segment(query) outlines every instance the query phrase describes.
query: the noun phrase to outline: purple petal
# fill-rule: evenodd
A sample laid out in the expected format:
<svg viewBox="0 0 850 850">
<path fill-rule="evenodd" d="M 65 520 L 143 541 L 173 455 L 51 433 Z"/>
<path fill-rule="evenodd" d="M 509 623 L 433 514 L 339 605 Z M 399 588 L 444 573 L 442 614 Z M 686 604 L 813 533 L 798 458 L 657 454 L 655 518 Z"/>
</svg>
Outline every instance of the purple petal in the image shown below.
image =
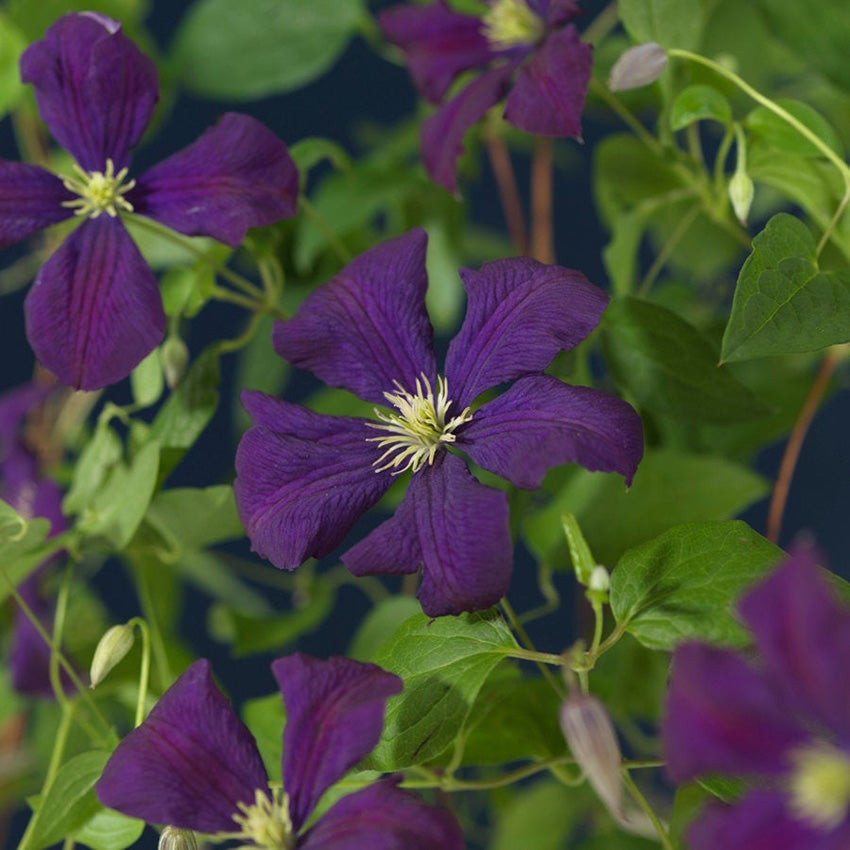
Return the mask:
<svg viewBox="0 0 850 850">
<path fill-rule="evenodd" d="M 592 71 L 592 48 L 581 41 L 576 29 L 571 25 L 550 35 L 520 70 L 507 98 L 504 116 L 509 123 L 532 135 L 581 138 L 581 116 Z"/>
<path fill-rule="evenodd" d="M 421 146 L 423 163 L 431 179 L 451 192 L 457 194 L 456 162 L 464 150 L 463 141 L 467 131 L 504 97 L 510 77 L 517 66 L 517 62 L 510 62 L 482 74 L 464 87 L 460 92 L 439 108 L 423 122 L 421 130 Z"/>
<path fill-rule="evenodd" d="M 79 389 L 94 390 L 123 379 L 162 339 L 165 327 L 165 316 L 156 279 L 119 219 L 103 216 L 83 222 L 65 241 L 42 268 L 28 294 L 25 304 L 27 336 L 39 360 L 60 380 Z"/>
<path fill-rule="evenodd" d="M 780 775 L 788 771 L 787 753 L 790 747 L 806 739 L 806 732 L 788 713 L 779 696 L 759 673 L 733 652 L 695 643 L 685 643 L 675 650 L 663 729 L 668 770 L 675 781 L 679 782 L 712 772 L 748 775 Z"/>
<path fill-rule="evenodd" d="M 44 228 L 70 217 L 74 213 L 69 208 L 61 206 L 63 202 L 73 200 L 76 196 L 66 189 L 59 178 L 43 169 L 33 165 L 0 160 L 0 249 L 7 247 Z"/>
<path fill-rule="evenodd" d="M 471 475 L 462 460 L 442 451 L 432 464 L 413 475 L 407 494 L 394 515 L 342 556 L 343 563 L 356 575 L 410 572 L 419 563 L 424 573 L 418 595 L 424 612 L 431 617 L 484 609 L 496 603 L 508 589 L 512 566 L 512 547 L 508 525 L 507 499 L 504 493 L 482 485 Z"/>
<path fill-rule="evenodd" d="M 420 93 L 434 104 L 439 102 L 459 73 L 486 64 L 494 55 L 483 32 L 481 18 L 453 12 L 443 0 L 428 6 L 402 5 L 393 7 L 380 13 L 378 19 L 385 36 L 404 51 L 407 66 Z"/>
<path fill-rule="evenodd" d="M 717 802 L 711 802 L 687 831 L 688 847 L 692 850 L 807 850 L 832 850 L 827 837 L 789 816 L 785 806 L 787 798 L 778 791 L 758 791 L 749 793 L 736 805 L 730 806 Z M 848 846 L 836 844 L 834 850 Z"/>
<path fill-rule="evenodd" d="M 581 13 L 579 6 L 574 0 L 527 0 L 529 6 L 545 19 L 550 27 L 557 26 L 567 22 Z"/>
<path fill-rule="evenodd" d="M 238 830 L 232 816 L 238 813 L 237 803 L 253 804 L 256 789 L 268 790 L 268 780 L 254 739 L 213 682 L 209 662 L 203 659 L 192 664 L 157 702 L 147 719 L 121 742 L 111 756 L 95 789 L 102 804 L 129 816 L 154 824 L 163 824 L 209 833 Z"/>
<path fill-rule="evenodd" d="M 572 348 L 588 336 L 598 323 L 608 301 L 606 294 L 587 281 L 580 272 L 556 266 L 548 266 L 528 258 L 513 258 L 485 263 L 479 271 L 465 269 L 460 271 L 467 293 L 467 312 L 461 329 L 449 347 L 446 363 L 446 375 L 451 396 L 462 409 L 483 391 L 527 373 L 541 371 L 547 367 L 558 351 Z"/>
<path fill-rule="evenodd" d="M 245 393 L 246 406 L 252 415 L 258 412 L 260 424 L 246 432 L 237 449 L 235 492 L 237 506 L 254 551 L 280 568 L 293 569 L 310 557 L 322 557 L 336 548 L 360 516 L 380 499 L 393 481 L 389 472 L 376 472 L 372 465 L 379 455 L 372 443 L 366 441 L 377 433 L 361 419 L 323 416 L 258 393 Z"/>
<path fill-rule="evenodd" d="M 464 843 L 463 835 L 455 819 L 447 810 L 428 805 L 411 793 L 396 787 L 397 778 L 387 778 L 342 798 L 330 809 L 302 836 L 297 845 L 298 850 L 437 850 L 462 850 Z"/>
<path fill-rule="evenodd" d="M 325 661 L 299 653 L 273 661 L 272 669 L 282 694 L 287 716 L 283 737 L 282 775 L 284 787 L 289 797 L 289 810 L 295 832 L 299 832 L 325 791 L 372 750 L 381 736 L 387 699 L 404 689 L 401 679 L 375 665 L 336 656 Z"/>
<path fill-rule="evenodd" d="M 425 307 L 426 276 L 425 263 L 427 235 L 417 228 L 408 233 L 375 246 L 354 259 L 334 278 L 311 294 L 300 307 L 292 320 L 276 323 L 273 335 L 274 346 L 279 355 L 299 367 L 308 369 L 328 385 L 346 389 L 371 402 L 386 404 L 383 392 L 394 391 L 396 381 L 409 391 L 414 391 L 416 381 L 423 372 L 433 385 L 436 367 L 432 346 L 433 332 Z"/>
<path fill-rule="evenodd" d="M 239 247 L 249 228 L 263 226 L 295 215 L 299 180 L 297 170 L 285 144 L 270 130 L 251 116 L 228 112 L 192 144 L 162 162 L 144 174 L 127 197 L 136 212 L 154 219 L 183 234 L 210 236 L 233 247 Z"/>
<path fill-rule="evenodd" d="M 755 635 L 760 654 L 768 673 L 798 711 L 841 737 L 843 741 L 850 742 L 850 718 L 847 708 L 850 703 L 850 679 L 847 674 L 850 663 L 850 610 L 839 605 L 817 567 L 817 553 L 809 546 L 799 545 L 779 568 L 744 597 L 739 606 L 743 618 Z"/>
<path fill-rule="evenodd" d="M 56 140 L 73 155 L 79 165 L 86 171 L 103 171 L 108 157 L 113 160 L 116 171 L 130 164 L 129 152 L 141 136 L 149 121 L 158 98 L 158 86 L 155 66 L 122 31 L 119 23 L 101 15 L 83 12 L 65 15 L 48 29 L 43 39 L 32 44 L 21 56 L 21 77 L 24 82 L 33 84 L 40 113 Z"/>
<path fill-rule="evenodd" d="M 549 375 L 534 375 L 521 378 L 503 394 L 476 411 L 471 422 L 459 433 L 457 445 L 479 465 L 509 480 L 518 487 L 532 489 L 539 487 L 546 472 L 561 463 L 577 463 L 592 471 L 619 472 L 630 483 L 643 452 L 643 434 L 641 419 L 631 406 L 617 398 L 589 387 L 569 386 Z"/>
</svg>

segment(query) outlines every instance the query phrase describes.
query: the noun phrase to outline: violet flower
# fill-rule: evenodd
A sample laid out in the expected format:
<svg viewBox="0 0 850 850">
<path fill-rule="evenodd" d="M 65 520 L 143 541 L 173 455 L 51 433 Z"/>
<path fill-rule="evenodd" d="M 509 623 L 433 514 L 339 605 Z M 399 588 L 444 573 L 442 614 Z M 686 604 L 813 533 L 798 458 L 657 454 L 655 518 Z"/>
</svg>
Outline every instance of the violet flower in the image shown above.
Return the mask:
<svg viewBox="0 0 850 850">
<path fill-rule="evenodd" d="M 192 664 L 157 703 L 146 720 L 117 746 L 95 788 L 102 804 L 144 821 L 240 840 L 242 846 L 286 850 L 461 850 L 464 840 L 452 815 L 397 787 L 398 777 L 384 778 L 339 800 L 310 826 L 306 825 L 324 792 L 371 751 L 380 738 L 387 698 L 402 691 L 402 680 L 374 665 L 339 657 L 323 661 L 299 653 L 271 663 L 285 704 L 287 719 L 283 732 L 282 787 L 271 787 L 255 741 L 213 682 L 209 664 L 204 658 Z"/>
<path fill-rule="evenodd" d="M 0 400 L 0 497 L 26 519 L 45 518 L 51 522 L 50 537 L 65 530 L 68 524 L 61 511 L 62 494 L 56 484 L 40 472 L 38 459 L 27 445 L 23 432 L 26 416 L 37 406 L 45 402 L 52 388 L 28 384 L 4 394 Z M 53 689 L 49 674 L 51 651 L 34 625 L 21 608 L 14 611 L 9 659 L 12 685 L 16 692 L 29 696 L 53 697 Z M 42 585 L 51 560 L 37 567 L 18 587 L 19 594 L 47 632 L 52 632 L 55 609 L 53 600 L 43 592 Z M 60 675 L 66 686 L 71 684 L 63 670 Z"/>
<path fill-rule="evenodd" d="M 746 778 L 752 786 L 735 805 L 711 802 L 690 828 L 688 836 L 692 850 L 841 850 L 850 845 L 850 609 L 837 603 L 809 548 L 800 547 L 771 575 L 748 593 L 739 605 L 742 618 L 754 635 L 758 657 L 751 660 L 729 650 L 691 642 L 676 648 L 663 728 L 669 772 L 674 780 L 682 782 L 707 774 L 730 774 Z"/>
<path fill-rule="evenodd" d="M 417 229 L 368 250 L 306 299 L 293 319 L 275 325 L 274 344 L 278 354 L 327 382 L 391 410 L 376 412 L 376 420 L 322 415 L 257 392 L 243 393 L 243 402 L 255 424 L 243 437 L 237 453 L 235 491 L 239 511 L 254 550 L 280 568 L 293 569 L 309 558 L 327 555 L 338 546 L 359 517 L 382 497 L 399 474 L 411 470 L 410 486 L 394 515 L 341 557 L 355 575 L 424 572 L 418 598 L 429 616 L 487 608 L 503 596 L 510 580 L 512 555 L 507 493 L 479 483 L 453 449 L 462 451 L 475 463 L 525 489 L 538 488 L 547 469 L 572 461 L 592 470 L 617 471 L 630 481 L 643 451 L 641 420 L 627 403 L 592 388 L 568 385 L 543 372 L 558 351 L 573 348 L 595 328 L 608 298 L 578 272 L 524 258 L 500 260 L 460 272 L 469 298 L 464 323 L 449 347 L 444 370 L 438 373 L 426 307 L 426 233 Z M 506 391 L 475 409 L 472 404 L 484 392 L 513 381 Z"/>
<path fill-rule="evenodd" d="M 465 132 L 506 96 L 504 118 L 517 128 L 533 135 L 580 138 L 581 116 L 591 75 L 592 51 L 569 21 L 580 12 L 574 0 L 489 0 L 489 9 L 481 18 L 452 11 L 444 0 L 425 5 L 404 4 L 381 13 L 378 20 L 387 38 L 403 49 L 408 67 L 420 94 L 440 108 L 422 124 L 422 157 L 431 178 L 451 191 L 456 191 L 455 161 L 463 150 Z M 480 72 L 455 95 L 447 96 L 458 75 L 474 69 Z"/>
<path fill-rule="evenodd" d="M 0 160 L 0 248 L 7 247 L 48 226 L 75 216 L 81 221 L 40 270 L 25 302 L 27 336 L 39 360 L 64 383 L 91 391 L 122 379 L 163 339 L 165 316 L 156 279 L 121 221 L 127 211 L 149 217 L 186 235 L 207 235 L 236 248 L 249 229 L 295 214 L 298 176 L 285 144 L 251 116 L 229 113 L 193 143 L 134 180 L 128 178 L 131 151 L 148 124 L 159 95 L 155 67 L 122 32 L 120 23 L 99 14 L 87 12 L 65 15 L 48 29 L 44 39 L 31 45 L 21 56 L 21 78 L 34 86 L 39 112 L 56 140 L 74 156 L 78 178 L 65 180 L 35 165 Z"/>
</svg>

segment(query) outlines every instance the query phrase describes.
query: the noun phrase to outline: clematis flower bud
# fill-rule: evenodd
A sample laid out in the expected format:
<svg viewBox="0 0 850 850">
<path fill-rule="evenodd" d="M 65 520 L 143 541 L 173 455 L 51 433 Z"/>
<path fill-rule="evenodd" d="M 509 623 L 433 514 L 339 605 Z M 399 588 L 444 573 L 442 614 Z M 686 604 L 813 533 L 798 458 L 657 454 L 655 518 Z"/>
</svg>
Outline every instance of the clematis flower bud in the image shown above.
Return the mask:
<svg viewBox="0 0 850 850">
<path fill-rule="evenodd" d="M 659 78 L 666 68 L 668 60 L 666 52 L 661 46 L 653 42 L 649 42 L 631 48 L 621 55 L 612 68 L 609 76 L 608 87 L 611 91 L 621 91 L 644 87 L 650 84 Z"/>
<path fill-rule="evenodd" d="M 197 850 L 198 846 L 197 840 L 194 831 L 187 829 L 182 829 L 171 826 L 166 826 L 159 837 L 158 850 Z"/>
<path fill-rule="evenodd" d="M 189 352 L 185 342 L 180 337 L 169 335 L 163 343 L 161 351 L 161 359 L 164 376 L 169 389 L 173 390 L 179 383 L 185 373 L 189 358 Z"/>
<path fill-rule="evenodd" d="M 95 650 L 90 670 L 90 686 L 93 690 L 128 653 L 134 644 L 134 631 L 132 625 L 126 623 L 111 627 L 101 638 Z"/>
<path fill-rule="evenodd" d="M 563 702 L 560 713 L 560 724 L 572 754 L 591 786 L 616 822 L 627 831 L 641 835 L 652 836 L 656 833 L 651 823 L 644 813 L 627 805 L 624 796 L 624 785 L 621 773 L 622 757 L 613 724 L 603 703 L 590 694 L 573 693 Z"/>
<path fill-rule="evenodd" d="M 728 194 L 735 214 L 741 224 L 745 225 L 752 203 L 754 195 L 754 185 L 752 180 L 745 171 L 736 171 L 730 179 L 728 186 Z"/>
</svg>

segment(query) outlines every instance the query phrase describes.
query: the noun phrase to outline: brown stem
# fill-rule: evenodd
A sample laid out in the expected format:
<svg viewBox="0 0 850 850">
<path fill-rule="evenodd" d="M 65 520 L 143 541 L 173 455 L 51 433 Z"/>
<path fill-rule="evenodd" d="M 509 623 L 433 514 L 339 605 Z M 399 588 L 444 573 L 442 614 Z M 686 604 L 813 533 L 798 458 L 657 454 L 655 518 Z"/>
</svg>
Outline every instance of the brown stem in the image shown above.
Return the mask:
<svg viewBox="0 0 850 850">
<path fill-rule="evenodd" d="M 766 538 L 777 544 L 781 528 L 784 511 L 793 475 L 806 434 L 827 390 L 830 379 L 836 367 L 838 360 L 835 350 L 831 350 L 824 356 L 814 382 L 804 402 L 787 442 L 772 493 L 768 511 Z"/>
<path fill-rule="evenodd" d="M 528 249 L 526 228 L 519 190 L 507 146 L 500 135 L 487 133 L 484 137 L 492 170 L 494 174 L 509 235 L 515 251 L 519 255 L 525 255 Z"/>
<path fill-rule="evenodd" d="M 553 190 L 552 183 L 553 161 L 553 139 L 540 136 L 536 141 L 535 152 L 532 163 L 531 186 L 532 216 L 531 246 L 530 255 L 541 262 L 550 264 L 555 262 L 555 255 L 553 229 Z"/>
</svg>

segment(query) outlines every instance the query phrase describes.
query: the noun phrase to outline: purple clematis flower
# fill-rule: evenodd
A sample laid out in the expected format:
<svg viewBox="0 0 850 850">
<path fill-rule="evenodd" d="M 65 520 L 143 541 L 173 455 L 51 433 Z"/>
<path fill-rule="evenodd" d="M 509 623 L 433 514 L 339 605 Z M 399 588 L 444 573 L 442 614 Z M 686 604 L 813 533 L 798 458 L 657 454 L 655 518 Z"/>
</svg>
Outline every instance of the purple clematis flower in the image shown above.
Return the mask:
<svg viewBox="0 0 850 850">
<path fill-rule="evenodd" d="M 50 536 L 67 529 L 67 523 L 61 511 L 61 492 L 55 483 L 41 474 L 38 460 L 27 444 L 23 434 L 25 418 L 35 408 L 47 400 L 53 388 L 27 384 L 3 395 L 0 399 L 0 497 L 26 519 L 39 517 L 48 519 L 51 523 Z M 10 664 L 12 686 L 19 693 L 31 696 L 54 696 L 49 674 L 51 650 L 22 609 L 17 609 L 14 614 L 11 637 Z M 31 573 L 18 588 L 21 597 L 48 633 L 52 632 L 55 609 L 52 599 L 43 593 L 42 586 L 50 560 Z M 63 671 L 63 681 L 70 684 Z"/>
<path fill-rule="evenodd" d="M 739 611 L 754 637 L 759 656 L 752 662 L 731 651 L 694 642 L 676 648 L 663 728 L 669 772 L 678 783 L 703 775 L 721 773 L 750 778 L 754 785 L 735 805 L 710 802 L 692 826 L 688 835 L 692 850 L 841 850 L 850 845 L 850 608 L 839 605 L 816 565 L 816 555 L 810 548 L 800 547 L 770 576 L 743 597 Z"/>
<path fill-rule="evenodd" d="M 488 0 L 489 8 L 481 18 L 451 11 L 445 0 L 426 5 L 405 4 L 380 13 L 379 22 L 387 38 L 402 49 L 417 88 L 425 98 L 440 108 L 424 122 L 422 130 L 422 155 L 428 173 L 434 181 L 456 192 L 455 162 L 463 150 L 463 139 L 469 128 L 506 96 L 504 118 L 517 128 L 533 135 L 578 138 L 581 134 L 581 115 L 591 75 L 592 49 L 580 39 L 575 27 L 568 22 L 580 12 L 574 0 Z M 461 73 L 475 69 L 481 72 L 453 96 L 448 97 L 450 86 Z"/>
<path fill-rule="evenodd" d="M 643 452 L 641 419 L 622 401 L 592 388 L 569 386 L 543 372 L 558 351 L 574 347 L 595 328 L 608 298 L 577 272 L 521 257 L 487 263 L 479 271 L 461 270 L 469 304 L 464 323 L 448 350 L 444 372 L 438 373 L 426 307 L 426 233 L 417 229 L 366 251 L 304 301 L 294 318 L 276 325 L 273 342 L 279 355 L 328 383 L 388 409 L 376 412 L 376 420 L 321 415 L 256 392 L 243 393 L 243 402 L 254 422 L 237 449 L 235 490 L 238 508 L 254 550 L 280 568 L 293 569 L 310 557 L 323 557 L 338 546 L 359 517 L 380 499 L 400 473 L 411 470 L 410 486 L 396 513 L 341 557 L 355 575 L 424 572 L 419 597 L 424 611 L 432 616 L 486 608 L 498 601 L 508 588 L 512 557 L 506 493 L 480 484 L 450 447 L 462 451 L 477 464 L 528 490 L 539 486 L 547 469 L 573 461 L 593 470 L 617 471 L 630 481 Z M 472 405 L 483 392 L 513 381 L 506 391 L 476 409 Z"/>
<path fill-rule="evenodd" d="M 453 817 L 447 811 L 430 806 L 397 786 L 398 777 L 385 778 L 340 799 L 310 826 L 306 825 L 324 792 L 373 749 L 380 737 L 387 698 L 402 691 L 402 680 L 374 665 L 337 657 L 325 661 L 297 654 L 276 660 L 271 666 L 285 703 L 287 718 L 283 733 L 282 788 L 270 786 L 255 740 L 212 681 L 209 663 L 202 659 L 191 665 L 157 703 L 146 720 L 117 746 L 95 788 L 102 804 L 145 821 L 241 840 L 243 846 L 282 850 L 462 850 L 463 837 Z"/>
<path fill-rule="evenodd" d="M 21 79 L 33 85 L 40 112 L 55 139 L 75 157 L 77 178 L 64 180 L 37 166 L 0 160 L 0 248 L 7 247 L 48 226 L 75 216 L 81 221 L 40 270 L 25 302 L 27 336 L 39 360 L 63 382 L 85 390 L 97 389 L 124 378 L 162 339 L 166 321 L 156 279 L 121 221 L 127 212 L 149 217 L 186 235 L 207 235 L 236 248 L 248 230 L 295 214 L 298 179 L 296 169 L 283 142 L 254 118 L 230 112 L 192 144 L 134 180 L 128 179 L 132 150 L 148 124 L 159 95 L 155 66 L 123 33 L 118 22 L 99 14 L 84 12 L 64 16 L 48 29 L 44 39 L 31 45 L 21 56 Z"/>
</svg>

